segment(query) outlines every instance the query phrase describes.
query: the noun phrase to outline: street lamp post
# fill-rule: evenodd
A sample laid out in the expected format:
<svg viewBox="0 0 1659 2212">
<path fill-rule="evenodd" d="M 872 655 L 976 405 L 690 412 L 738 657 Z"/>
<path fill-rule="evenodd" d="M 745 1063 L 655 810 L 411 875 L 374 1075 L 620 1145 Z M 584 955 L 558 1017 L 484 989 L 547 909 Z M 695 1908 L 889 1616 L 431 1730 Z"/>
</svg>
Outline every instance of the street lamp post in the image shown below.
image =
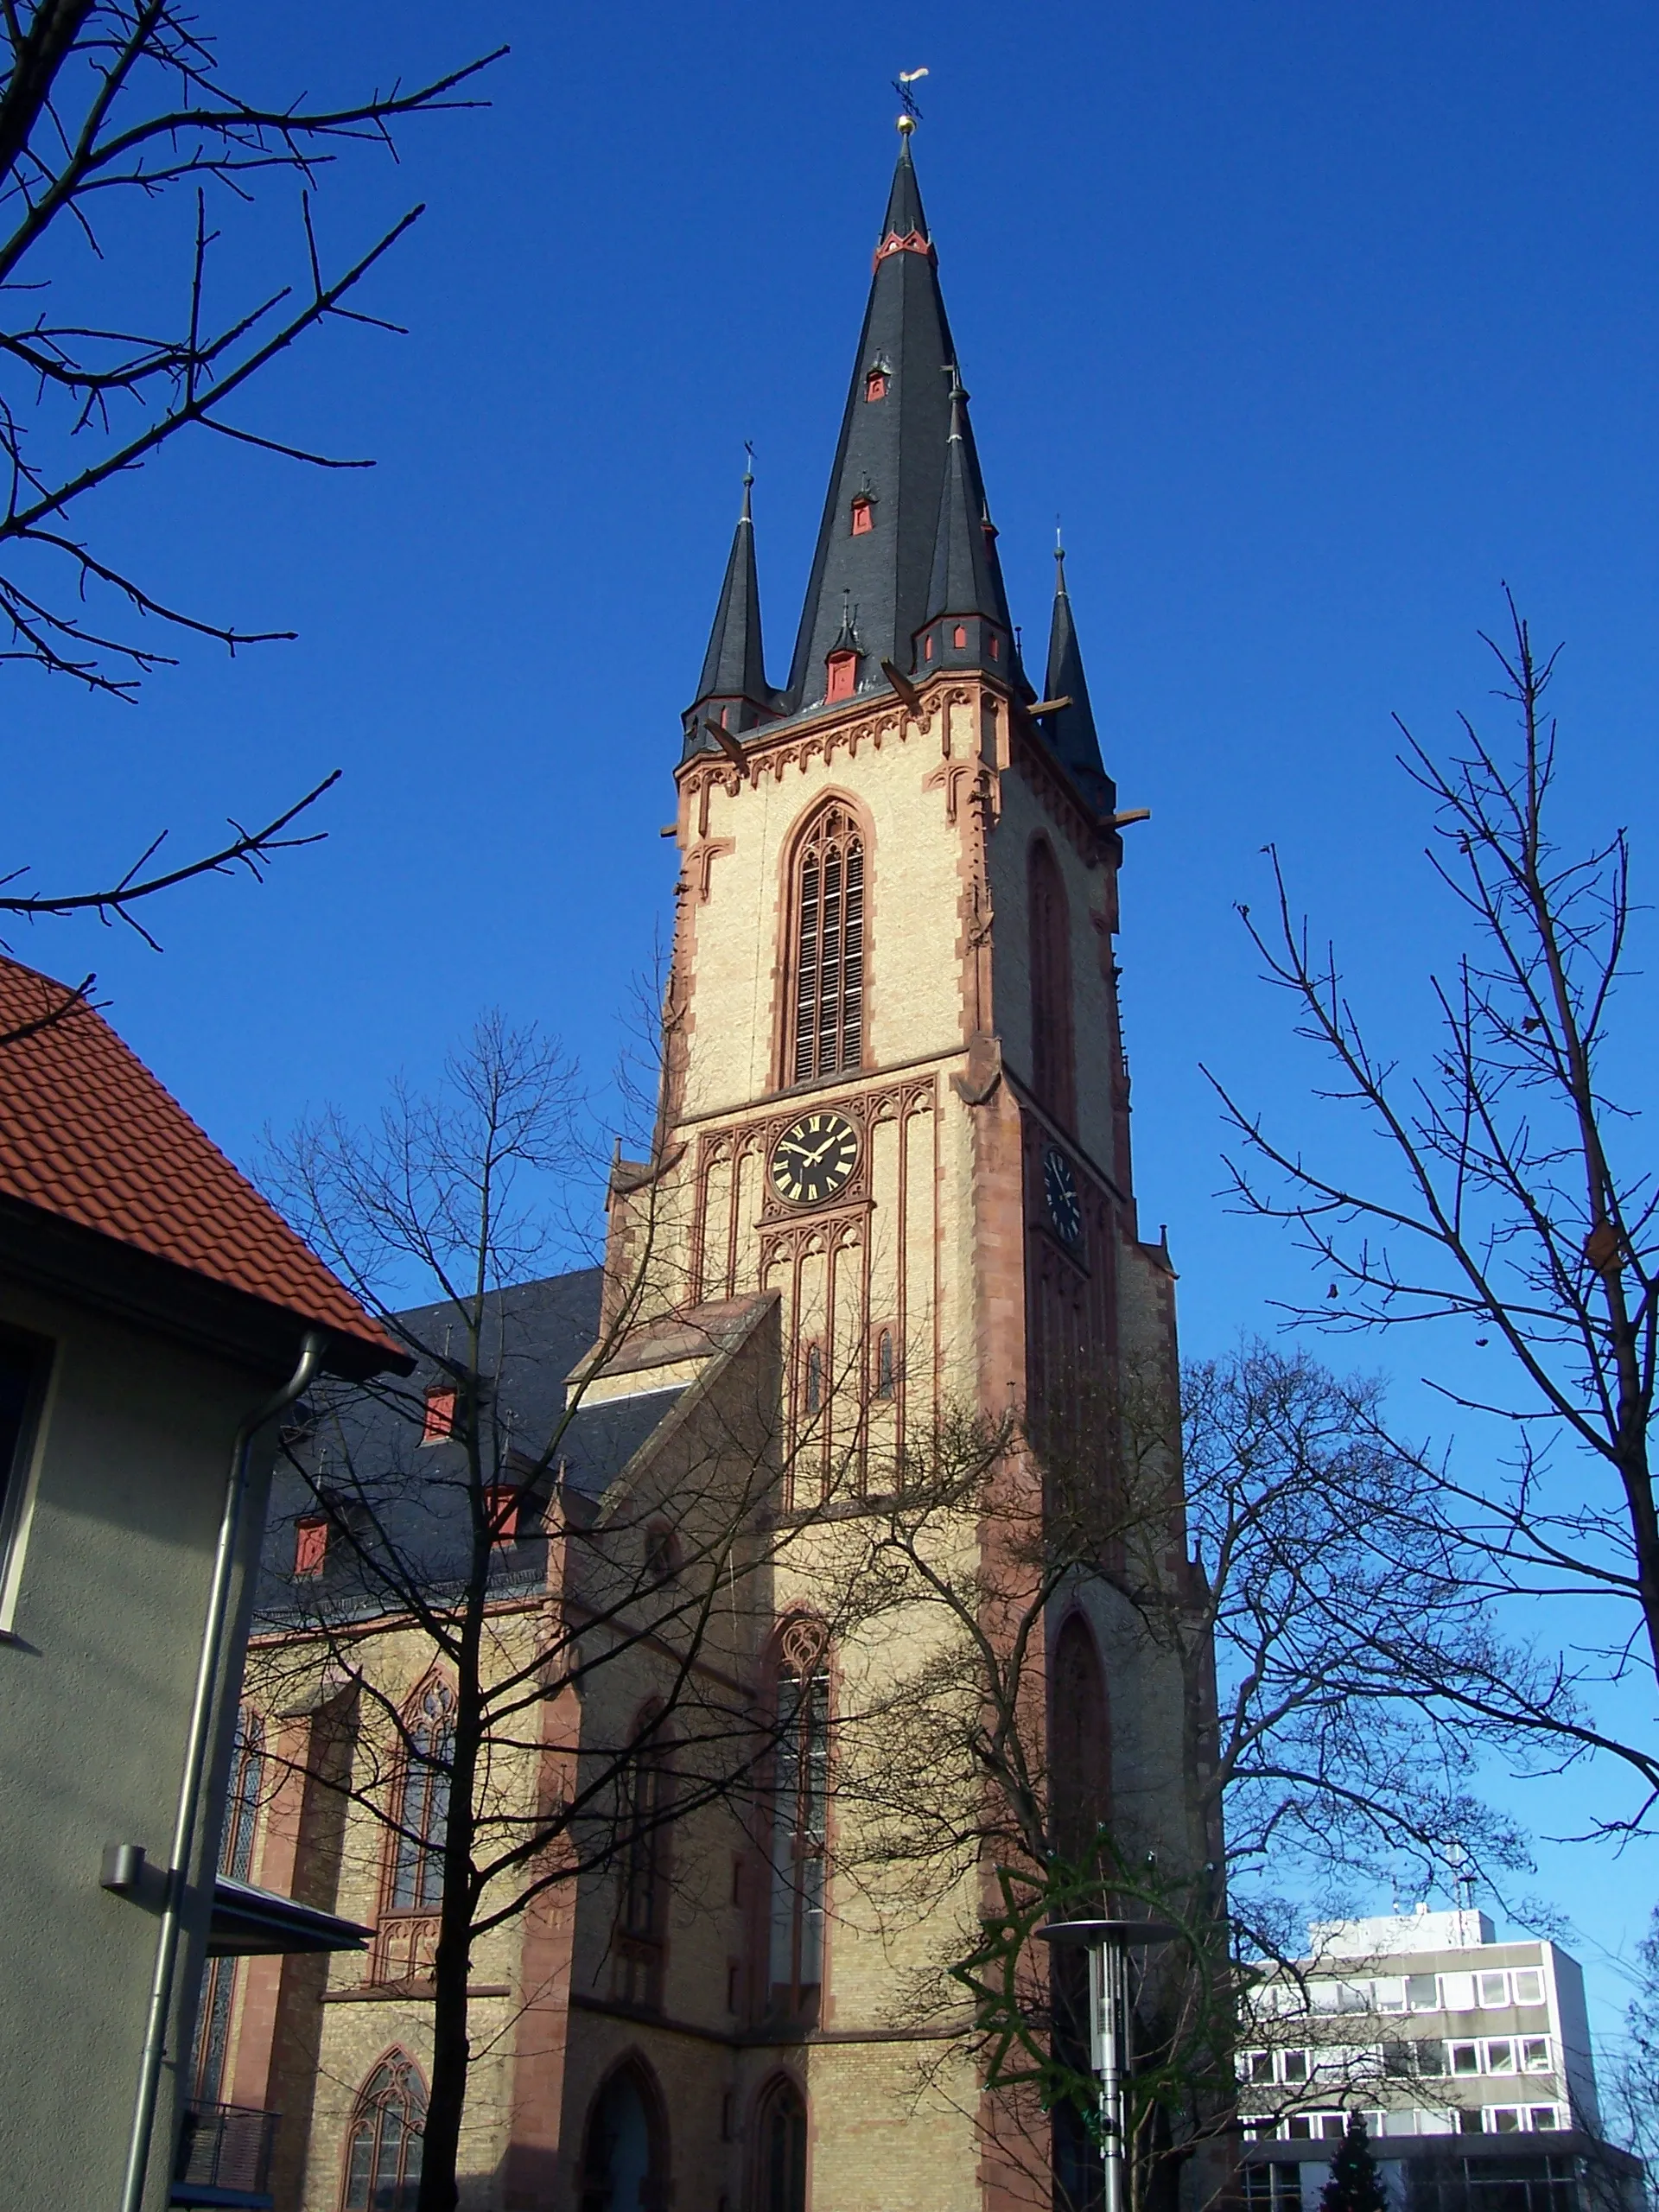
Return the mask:
<svg viewBox="0 0 1659 2212">
<path fill-rule="evenodd" d="M 1174 1940 L 1181 1931 L 1172 1925 L 1151 1921 L 1101 1918 L 1056 1923 L 1035 1931 L 1043 1941 L 1086 1947 L 1090 1977 L 1089 2024 L 1090 2068 L 1098 2077 L 1098 2109 L 1103 2163 L 1103 2212 L 1127 2212 L 1127 2151 L 1123 2091 L 1132 2061 L 1128 1961 L 1129 1949 Z"/>
</svg>

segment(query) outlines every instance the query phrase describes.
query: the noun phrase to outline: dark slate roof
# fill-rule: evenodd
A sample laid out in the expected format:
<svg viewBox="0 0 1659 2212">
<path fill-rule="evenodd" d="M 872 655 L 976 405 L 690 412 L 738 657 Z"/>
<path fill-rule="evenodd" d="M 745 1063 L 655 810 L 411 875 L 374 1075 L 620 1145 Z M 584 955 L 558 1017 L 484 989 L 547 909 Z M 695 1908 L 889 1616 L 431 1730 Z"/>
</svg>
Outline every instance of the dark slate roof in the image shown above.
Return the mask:
<svg viewBox="0 0 1659 2212">
<path fill-rule="evenodd" d="M 766 678 L 751 498 L 752 475 L 746 474 L 741 505 L 696 699 L 688 712 L 686 754 L 714 747 L 715 741 L 700 729 L 701 710 L 726 705 L 734 709 L 726 725 L 736 733 L 777 712 L 777 702 Z"/>
<path fill-rule="evenodd" d="M 823 704 L 830 655 L 849 647 L 858 652 L 857 690 L 883 690 L 882 661 L 912 674 L 967 665 L 996 675 L 1028 703 L 1035 696 L 1020 662 L 969 415 L 938 276 L 937 258 L 906 134 L 895 167 L 786 690 L 772 691 L 764 676 L 753 527 L 745 496 L 696 702 L 726 705 L 734 735 L 778 715 L 794 717 Z M 1101 758 L 1061 569 L 1046 695 L 1068 694 L 1075 704 L 1039 727 L 1084 797 L 1104 816 L 1116 803 Z M 693 712 L 688 718 L 685 755 L 715 747 Z M 873 527 L 854 532 L 854 505 L 868 501 Z M 886 377 L 886 395 L 874 402 L 865 397 L 873 370 Z M 958 621 L 967 632 L 962 648 L 954 644 Z"/>
<path fill-rule="evenodd" d="M 1065 580 L 1064 551 L 1056 550 L 1057 584 L 1052 613 L 1044 697 L 1068 697 L 1072 703 L 1042 720 L 1044 734 L 1075 783 L 1102 815 L 1109 815 L 1116 808 L 1116 788 L 1105 772 Z"/>
<path fill-rule="evenodd" d="M 1014 640 L 991 524 L 968 429 L 966 393 L 957 384 L 952 392 L 952 409 L 928 604 L 927 626 L 933 632 L 931 657 L 922 664 L 930 669 L 972 664 L 1007 677 L 1013 664 Z M 963 626 L 964 645 L 956 646 L 957 628 Z M 964 627 L 957 618 L 973 618 Z"/>
<path fill-rule="evenodd" d="M 926 619 L 950 422 L 951 367 L 957 359 L 938 278 L 935 257 L 906 139 L 896 167 L 791 668 L 788 697 L 792 712 L 823 700 L 826 664 L 849 602 L 863 654 L 859 682 L 880 685 L 882 658 L 910 670 L 915 638 Z M 856 537 L 850 527 L 853 502 L 861 496 L 873 502 L 873 529 Z M 865 397 L 868 373 L 879 366 L 889 379 L 886 397 L 871 403 Z"/>
<path fill-rule="evenodd" d="M 540 1498 L 557 1483 L 591 1497 L 604 1492 L 683 1394 L 678 1387 L 564 1409 L 566 1378 L 600 1335 L 602 1269 L 594 1267 L 490 1294 L 478 1370 L 492 1379 L 480 1414 L 486 1459 L 505 1484 L 552 1446 L 552 1465 L 532 1494 Z M 453 1305 L 442 1302 L 396 1315 L 392 1327 L 418 1359 L 409 1382 L 316 1394 L 305 1409 L 308 1426 L 289 1439 L 290 1449 L 339 1498 L 366 1500 L 406 1568 L 437 1586 L 462 1571 L 468 1541 L 466 1452 L 460 1444 L 421 1442 L 426 1389 L 447 1376 L 446 1355 L 459 1358 L 460 1325 Z M 347 1546 L 335 1548 L 340 1572 L 353 1587 L 296 1583 L 292 1574 L 296 1519 L 316 1510 L 314 1492 L 304 1474 L 283 1455 L 274 1480 L 257 1608 L 262 1624 L 270 1628 L 325 1599 L 349 1604 L 357 1590 L 372 1596 L 375 1578 Z M 503 1548 L 499 1576 L 540 1573 L 533 1510 L 524 1516 L 525 1541 Z"/>
</svg>

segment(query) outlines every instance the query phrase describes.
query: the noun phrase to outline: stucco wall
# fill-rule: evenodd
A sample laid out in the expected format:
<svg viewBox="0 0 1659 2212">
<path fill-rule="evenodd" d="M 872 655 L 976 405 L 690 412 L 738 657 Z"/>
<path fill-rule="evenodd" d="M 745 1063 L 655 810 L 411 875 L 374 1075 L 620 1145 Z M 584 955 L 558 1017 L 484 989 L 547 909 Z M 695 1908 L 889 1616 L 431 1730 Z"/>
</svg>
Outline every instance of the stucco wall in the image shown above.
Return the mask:
<svg viewBox="0 0 1659 2212">
<path fill-rule="evenodd" d="M 273 1383 L 10 1284 L 0 1283 L 0 1320 L 54 1340 L 54 1373 L 34 1452 L 33 1488 L 9 1635 L 0 1640 L 0 1770 L 5 1789 L 0 1829 L 0 2167 L 7 2201 L 35 2212 L 85 2212 L 119 2202 L 157 1934 L 156 1893 L 167 1862 L 213 1559 L 234 1433 Z M 99 1886 L 104 1848 L 115 1841 L 143 1845 L 151 1876 L 137 1901 L 116 1897 Z M 169 2063 L 163 2086 L 149 2204 L 164 2206 L 175 2124 L 177 2063 Z M 193 2015 L 209 1891 L 197 1879 L 177 1987 L 180 2012 Z M 270 1446 L 257 1463 L 245 1526 L 250 1554 L 259 1532 Z M 216 1815 L 201 1837 L 200 1864 L 217 1852 Z M 226 1744 L 210 1802 L 219 1802 Z"/>
</svg>

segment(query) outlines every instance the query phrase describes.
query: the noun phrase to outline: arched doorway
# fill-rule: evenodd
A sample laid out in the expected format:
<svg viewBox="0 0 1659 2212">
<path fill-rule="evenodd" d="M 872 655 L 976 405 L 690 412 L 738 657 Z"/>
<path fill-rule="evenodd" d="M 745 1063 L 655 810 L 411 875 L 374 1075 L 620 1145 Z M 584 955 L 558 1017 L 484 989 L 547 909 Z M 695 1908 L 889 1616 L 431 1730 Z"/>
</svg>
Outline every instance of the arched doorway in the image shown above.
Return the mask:
<svg viewBox="0 0 1659 2212">
<path fill-rule="evenodd" d="M 765 2090 L 757 2109 L 754 2188 L 752 2212 L 806 2212 L 807 2113 L 804 2096 L 791 2080 L 781 2075 Z"/>
<path fill-rule="evenodd" d="M 619 2068 L 604 2084 L 591 2110 L 584 2149 L 582 2212 L 658 2212 L 664 2200 L 667 2168 L 665 2133 L 654 2084 L 639 2064 L 631 2062 Z"/>
</svg>

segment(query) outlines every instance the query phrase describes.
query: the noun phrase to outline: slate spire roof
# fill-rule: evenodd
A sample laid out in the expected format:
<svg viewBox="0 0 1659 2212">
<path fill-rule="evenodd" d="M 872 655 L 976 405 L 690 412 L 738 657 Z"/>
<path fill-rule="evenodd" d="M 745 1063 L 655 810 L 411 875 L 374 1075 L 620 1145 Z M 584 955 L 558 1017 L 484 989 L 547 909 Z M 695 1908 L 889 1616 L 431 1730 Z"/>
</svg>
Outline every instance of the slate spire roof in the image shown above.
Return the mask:
<svg viewBox="0 0 1659 2212">
<path fill-rule="evenodd" d="M 1013 663 L 1014 635 L 988 506 L 968 424 L 967 394 L 951 365 L 950 425 L 935 541 L 921 664 L 925 667 L 978 665 L 1007 676 Z"/>
<path fill-rule="evenodd" d="M 1066 697 L 1071 703 L 1044 719 L 1041 725 L 1050 745 L 1081 791 L 1105 815 L 1116 807 L 1115 785 L 1105 773 L 1065 577 L 1064 549 L 1056 543 L 1056 582 L 1044 693 L 1046 698 Z"/>
<path fill-rule="evenodd" d="M 779 704 L 766 678 L 751 496 L 753 478 L 752 469 L 746 469 L 741 508 L 696 700 L 687 712 L 687 753 L 711 747 L 715 741 L 700 728 L 704 714 L 735 733 L 777 713 Z"/>
<path fill-rule="evenodd" d="M 748 479 L 695 707 L 687 713 L 686 755 L 715 747 L 709 722 L 734 737 L 761 724 L 810 714 L 826 703 L 834 659 L 836 699 L 887 690 L 883 663 L 913 677 L 957 667 L 991 674 L 1029 705 L 1036 698 L 1021 664 L 968 407 L 940 287 L 936 253 L 914 168 L 908 129 L 902 137 L 874 257 L 869 291 L 787 684 L 775 690 L 766 682 Z M 1108 815 L 1116 802 L 1103 766 L 1060 560 L 1045 696 L 1066 696 L 1072 704 L 1042 721 L 1040 733 L 1091 805 Z M 847 655 L 855 656 L 849 692 Z"/>
<path fill-rule="evenodd" d="M 855 606 L 861 656 L 859 684 L 880 684 L 882 659 L 910 671 L 917 636 L 928 617 L 951 423 L 956 354 L 938 278 L 937 260 L 906 136 L 895 167 L 789 680 L 789 711 L 809 709 L 825 697 L 825 664 L 841 628 L 844 603 Z M 970 486 L 979 489 L 978 464 L 964 419 L 962 456 Z"/>
</svg>

